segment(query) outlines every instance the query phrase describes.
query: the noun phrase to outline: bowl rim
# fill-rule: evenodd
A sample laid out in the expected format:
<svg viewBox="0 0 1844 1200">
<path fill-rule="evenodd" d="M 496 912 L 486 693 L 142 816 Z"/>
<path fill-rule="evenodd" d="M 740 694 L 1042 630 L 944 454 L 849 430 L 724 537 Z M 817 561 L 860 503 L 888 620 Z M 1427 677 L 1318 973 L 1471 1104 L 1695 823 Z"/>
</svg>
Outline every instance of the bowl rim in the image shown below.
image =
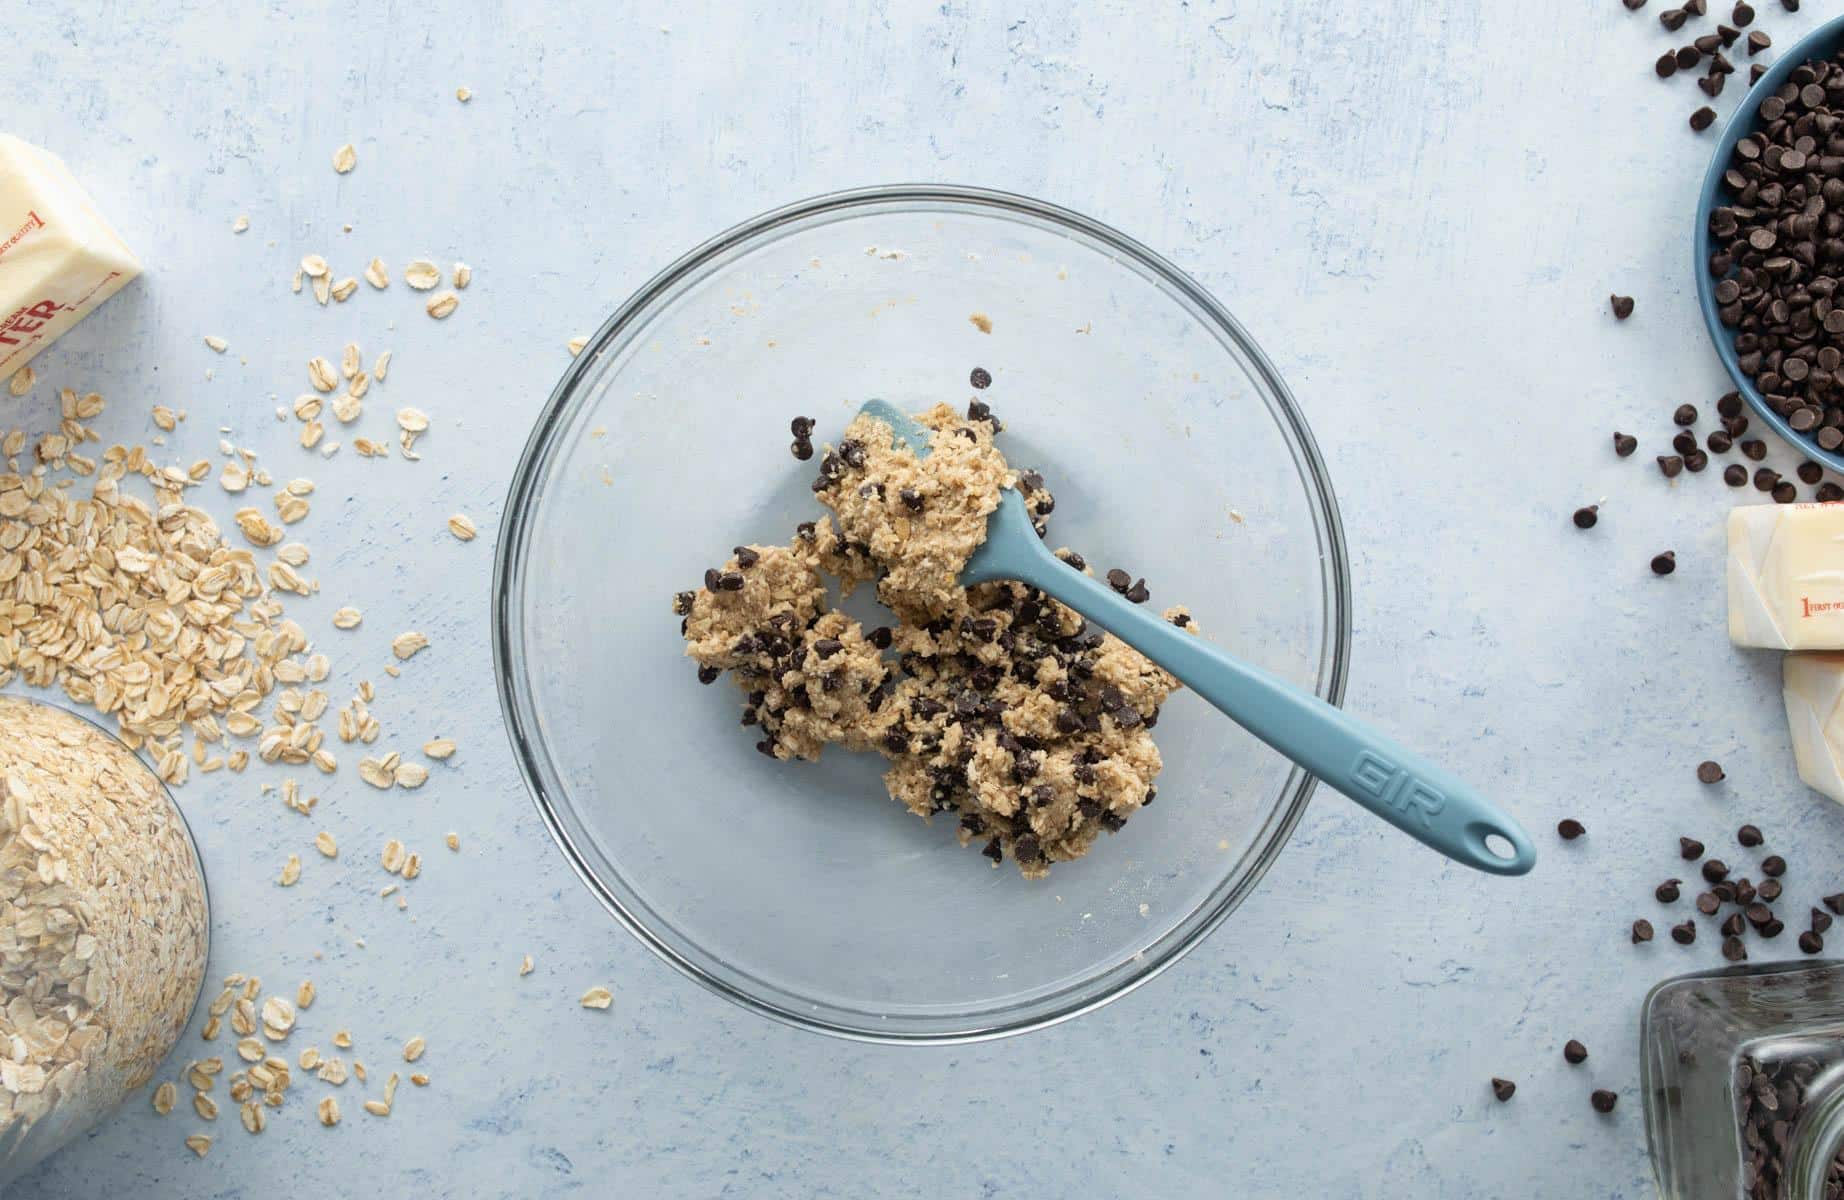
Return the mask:
<svg viewBox="0 0 1844 1200">
<path fill-rule="evenodd" d="M 1797 68 L 1815 58 L 1835 52 L 1844 42 L 1844 16 L 1836 16 L 1813 28 L 1785 51 L 1749 89 L 1723 127 L 1701 187 L 1693 232 L 1693 267 L 1700 309 L 1712 342 L 1728 375 L 1754 413 L 1794 449 L 1835 472 L 1844 472 L 1844 453 L 1822 450 L 1813 440 L 1797 432 L 1771 407 L 1740 367 L 1732 333 L 1721 323 L 1713 293 L 1716 281 L 1708 271 L 1711 245 L 1709 217 L 1722 198 L 1724 173 L 1736 142 L 1757 129 L 1757 111 L 1762 100 L 1780 87 Z"/>
<path fill-rule="evenodd" d="M 899 1017 L 875 1026 L 836 1020 L 844 1011 L 811 1000 L 798 1007 L 756 994 L 698 963 L 629 909 L 594 871 L 558 809 L 569 804 L 564 788 L 554 800 L 547 783 L 541 739 L 515 636 L 524 628 L 518 602 L 533 509 L 544 483 L 541 469 L 578 392 L 602 353 L 664 295 L 724 254 L 790 224 L 862 208 L 934 205 L 1063 227 L 1126 257 L 1181 297 L 1242 355 L 1291 447 L 1318 533 L 1325 623 L 1320 639 L 1317 694 L 1333 705 L 1343 704 L 1351 649 L 1351 578 L 1341 515 L 1322 456 L 1297 402 L 1273 365 L 1238 321 L 1209 292 L 1168 260 L 1115 229 L 1071 210 L 1023 195 L 964 185 L 909 183 L 855 188 L 819 194 L 759 214 L 717 234 L 678 257 L 643 284 L 607 318 L 564 372 L 532 427 L 507 491 L 492 579 L 491 631 L 496 687 L 514 758 L 537 811 L 574 873 L 621 926 L 671 967 L 735 1004 L 786 1025 L 862 1043 L 957 1045 L 1000 1038 L 1055 1025 L 1105 1005 L 1165 972 L 1215 930 L 1256 886 L 1291 837 L 1318 783 L 1296 764 L 1282 785 L 1283 802 L 1271 811 L 1241 862 L 1249 862 L 1246 875 L 1223 884 L 1193 912 L 1132 961 L 1020 1003 L 1021 1013 L 992 1008 L 966 1017 Z"/>
</svg>

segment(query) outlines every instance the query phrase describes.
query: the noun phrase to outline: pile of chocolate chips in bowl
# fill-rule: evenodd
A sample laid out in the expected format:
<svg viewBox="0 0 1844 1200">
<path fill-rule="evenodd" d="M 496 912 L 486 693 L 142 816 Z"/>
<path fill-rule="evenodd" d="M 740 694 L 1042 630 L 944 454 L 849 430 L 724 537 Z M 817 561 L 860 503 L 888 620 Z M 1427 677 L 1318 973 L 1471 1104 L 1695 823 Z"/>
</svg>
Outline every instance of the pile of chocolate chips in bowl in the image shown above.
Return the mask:
<svg viewBox="0 0 1844 1200">
<path fill-rule="evenodd" d="M 1795 430 L 1827 452 L 1844 447 L 1844 296 L 1838 295 L 1844 272 L 1844 58 L 1802 64 L 1759 108 L 1761 128 L 1737 142 L 1723 179 L 1732 202 L 1712 210 L 1708 226 L 1715 246 L 1709 261 L 1721 322 L 1733 331 L 1739 364 L 1768 403 Z"/>
</svg>

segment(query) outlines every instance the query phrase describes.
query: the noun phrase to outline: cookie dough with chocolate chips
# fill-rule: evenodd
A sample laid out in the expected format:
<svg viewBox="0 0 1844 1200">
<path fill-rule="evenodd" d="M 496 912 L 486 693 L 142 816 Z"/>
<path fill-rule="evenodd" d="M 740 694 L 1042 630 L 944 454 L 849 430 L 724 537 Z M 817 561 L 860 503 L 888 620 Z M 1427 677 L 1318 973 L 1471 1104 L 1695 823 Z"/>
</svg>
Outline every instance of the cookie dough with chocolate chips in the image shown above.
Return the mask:
<svg viewBox="0 0 1844 1200">
<path fill-rule="evenodd" d="M 986 520 L 1008 486 L 1024 494 L 1041 535 L 1055 500 L 1039 474 L 1012 470 L 992 441 L 1002 427 L 985 403 L 974 401 L 965 418 L 941 404 L 916 418 L 931 434 L 926 458 L 892 442 L 888 426 L 861 414 L 822 456 L 814 491 L 832 515 L 801 525 L 787 546 L 738 546 L 723 567 L 706 571 L 704 586 L 674 598 L 687 648 L 707 684 L 726 671 L 745 695 L 742 724 L 760 728 L 759 751 L 777 759 L 817 760 L 827 745 L 878 753 L 892 762 L 883 779 L 890 794 L 917 814 L 958 813 L 961 844 L 977 842 L 996 866 L 1008 853 L 1027 878 L 1044 877 L 1052 863 L 1076 858 L 1154 799 L 1161 758 L 1150 732 L 1176 680 L 1131 648 L 1032 587 L 1008 581 L 961 588 L 956 577 L 984 537 Z M 900 624 L 870 629 L 827 605 L 828 575 L 847 593 L 869 581 Z M 1166 618 L 1195 632 L 1189 613 L 1173 607 Z M 1061 550 L 1072 569 L 1089 570 L 1080 555 Z M 1123 591 L 1137 602 L 1147 598 L 1143 581 Z"/>
</svg>

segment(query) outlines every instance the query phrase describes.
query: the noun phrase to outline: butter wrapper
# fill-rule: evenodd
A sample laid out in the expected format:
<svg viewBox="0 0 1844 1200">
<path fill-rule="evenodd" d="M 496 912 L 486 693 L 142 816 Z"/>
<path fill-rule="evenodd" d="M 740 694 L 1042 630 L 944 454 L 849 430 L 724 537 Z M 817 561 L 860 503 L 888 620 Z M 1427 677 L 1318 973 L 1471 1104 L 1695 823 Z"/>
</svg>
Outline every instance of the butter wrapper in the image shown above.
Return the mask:
<svg viewBox="0 0 1844 1200">
<path fill-rule="evenodd" d="M 1805 503 L 1786 505 L 1773 504 L 1737 507 L 1729 514 L 1727 576 L 1729 637 L 1736 646 L 1797 650 L 1844 650 L 1844 504 Z"/>
<path fill-rule="evenodd" d="M 11 135 L 0 133 L 0 380 L 11 375 L 140 273 L 141 266 L 60 159 Z"/>
<path fill-rule="evenodd" d="M 1783 669 L 1783 694 L 1799 776 L 1808 786 L 1844 804 L 1844 698 L 1844 653 L 1813 652 L 1786 654 Z"/>
</svg>

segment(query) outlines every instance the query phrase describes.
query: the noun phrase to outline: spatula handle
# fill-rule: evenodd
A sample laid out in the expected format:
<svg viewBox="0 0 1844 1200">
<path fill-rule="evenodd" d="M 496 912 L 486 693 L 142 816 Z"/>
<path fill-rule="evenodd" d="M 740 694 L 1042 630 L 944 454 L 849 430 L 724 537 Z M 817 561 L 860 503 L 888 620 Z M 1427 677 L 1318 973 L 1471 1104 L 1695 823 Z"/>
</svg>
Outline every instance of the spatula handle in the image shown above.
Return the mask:
<svg viewBox="0 0 1844 1200">
<path fill-rule="evenodd" d="M 1029 548 L 993 529 L 976 562 L 981 576 L 1013 578 L 1037 587 L 1137 649 L 1250 732 L 1374 814 L 1454 860 L 1488 873 L 1511 875 L 1527 873 L 1536 861 L 1533 844 L 1521 826 L 1466 783 L 1329 703 L 1130 602 L 1104 584 L 1064 564 L 1032 537 Z M 1009 494 L 993 523 L 1029 522 L 1016 498 Z M 1485 839 L 1501 838 L 1509 854 L 1497 853 Z M 1006 561 L 995 561 L 989 551 L 1003 547 Z M 1008 517 L 1004 510 L 1015 505 L 1018 514 Z"/>
</svg>

